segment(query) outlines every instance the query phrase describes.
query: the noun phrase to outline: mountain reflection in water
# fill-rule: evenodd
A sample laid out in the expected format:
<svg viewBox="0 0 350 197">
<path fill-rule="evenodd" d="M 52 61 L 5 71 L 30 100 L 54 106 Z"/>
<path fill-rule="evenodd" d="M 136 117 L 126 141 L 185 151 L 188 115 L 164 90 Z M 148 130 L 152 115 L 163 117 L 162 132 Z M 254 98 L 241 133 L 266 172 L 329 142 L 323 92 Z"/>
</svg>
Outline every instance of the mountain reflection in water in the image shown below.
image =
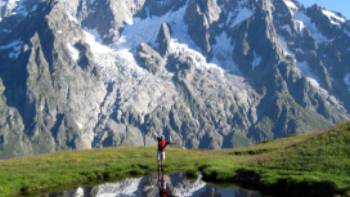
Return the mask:
<svg viewBox="0 0 350 197">
<path fill-rule="evenodd" d="M 261 195 L 255 191 L 251 191 L 239 188 L 235 186 L 223 187 L 204 182 L 200 176 L 196 179 L 188 179 L 184 174 L 180 173 L 168 175 L 159 174 L 155 173 L 150 175 L 139 178 L 130 178 L 120 182 L 110 183 L 89 187 L 79 187 L 79 188 L 62 192 L 56 192 L 45 195 L 42 197 L 176 197 L 192 196 L 199 197 L 260 197 Z"/>
</svg>

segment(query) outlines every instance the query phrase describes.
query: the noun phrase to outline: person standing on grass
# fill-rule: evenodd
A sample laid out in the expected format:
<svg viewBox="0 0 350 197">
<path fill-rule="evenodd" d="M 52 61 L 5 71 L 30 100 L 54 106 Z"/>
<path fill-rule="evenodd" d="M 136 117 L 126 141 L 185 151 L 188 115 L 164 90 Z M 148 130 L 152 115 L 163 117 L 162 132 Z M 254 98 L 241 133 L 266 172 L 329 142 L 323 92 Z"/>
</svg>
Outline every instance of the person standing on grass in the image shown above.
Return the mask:
<svg viewBox="0 0 350 197">
<path fill-rule="evenodd" d="M 167 141 L 164 136 L 160 135 L 162 136 L 157 136 L 158 148 L 157 154 L 158 168 L 159 171 L 163 171 L 163 167 L 165 160 L 165 150 L 167 146 L 168 145 L 172 143 L 168 141 Z"/>
</svg>

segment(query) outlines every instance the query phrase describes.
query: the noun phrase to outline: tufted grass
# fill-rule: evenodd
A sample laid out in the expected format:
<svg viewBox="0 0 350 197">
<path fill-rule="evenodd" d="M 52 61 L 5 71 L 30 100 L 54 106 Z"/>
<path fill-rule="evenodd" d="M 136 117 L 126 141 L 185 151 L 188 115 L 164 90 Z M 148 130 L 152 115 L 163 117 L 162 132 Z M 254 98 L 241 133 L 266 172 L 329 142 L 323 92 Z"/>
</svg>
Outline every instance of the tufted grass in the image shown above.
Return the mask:
<svg viewBox="0 0 350 197">
<path fill-rule="evenodd" d="M 167 149 L 166 172 L 184 172 L 193 176 L 201 172 L 206 181 L 234 183 L 250 188 L 254 188 L 269 194 L 282 194 L 288 191 L 291 195 L 305 194 L 303 195 L 332 196 L 336 194 L 349 195 L 350 187 L 350 123 L 344 123 L 328 130 L 293 136 L 279 140 L 268 142 L 245 148 L 218 150 L 190 150 L 170 147 Z M 23 195 L 34 196 L 50 191 L 59 191 L 81 185 L 88 185 L 117 180 L 132 176 L 141 176 L 156 171 L 155 147 L 123 147 L 121 148 L 111 148 L 80 151 L 69 151 L 4 160 L 0 160 L 0 196 L 18 196 Z"/>
</svg>

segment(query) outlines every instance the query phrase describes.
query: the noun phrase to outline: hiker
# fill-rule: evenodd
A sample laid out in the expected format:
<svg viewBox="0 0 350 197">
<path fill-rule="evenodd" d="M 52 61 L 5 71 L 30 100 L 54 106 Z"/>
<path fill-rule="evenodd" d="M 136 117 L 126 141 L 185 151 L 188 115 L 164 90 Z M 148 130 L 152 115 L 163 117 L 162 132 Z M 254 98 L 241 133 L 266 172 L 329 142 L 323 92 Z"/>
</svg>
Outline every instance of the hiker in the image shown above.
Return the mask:
<svg viewBox="0 0 350 197">
<path fill-rule="evenodd" d="M 165 150 L 167 145 L 171 144 L 171 142 L 168 142 L 165 138 L 165 137 L 161 135 L 162 136 L 157 136 L 158 148 L 157 154 L 158 168 L 159 172 L 161 169 L 163 172 L 163 165 L 165 161 Z"/>
</svg>

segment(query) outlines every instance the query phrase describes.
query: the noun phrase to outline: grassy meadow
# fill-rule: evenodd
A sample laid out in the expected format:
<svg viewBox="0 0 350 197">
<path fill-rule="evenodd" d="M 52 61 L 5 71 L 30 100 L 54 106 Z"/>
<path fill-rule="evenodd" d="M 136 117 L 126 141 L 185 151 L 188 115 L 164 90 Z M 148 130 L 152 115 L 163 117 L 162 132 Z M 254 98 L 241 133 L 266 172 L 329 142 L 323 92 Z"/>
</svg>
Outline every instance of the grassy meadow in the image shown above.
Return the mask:
<svg viewBox="0 0 350 197">
<path fill-rule="evenodd" d="M 267 142 L 246 148 L 219 150 L 191 150 L 168 147 L 165 171 L 170 172 L 185 172 L 189 175 L 195 175 L 202 172 L 204 180 L 215 182 L 234 183 L 249 188 L 256 189 L 264 193 L 275 195 L 281 194 L 296 195 L 303 194 L 307 196 L 332 196 L 337 195 L 350 196 L 350 123 L 344 123 L 328 130 L 293 136 L 275 141 Z M 156 171 L 156 164 L 155 157 L 156 147 L 143 148 L 123 147 L 121 148 L 111 148 L 80 151 L 70 151 L 5 160 L 0 160 L 0 196 L 11 196 L 30 195 L 34 196 L 49 191 L 59 191 L 81 185 L 88 185 L 110 181 L 114 181 L 133 176 L 141 176 Z"/>
</svg>

